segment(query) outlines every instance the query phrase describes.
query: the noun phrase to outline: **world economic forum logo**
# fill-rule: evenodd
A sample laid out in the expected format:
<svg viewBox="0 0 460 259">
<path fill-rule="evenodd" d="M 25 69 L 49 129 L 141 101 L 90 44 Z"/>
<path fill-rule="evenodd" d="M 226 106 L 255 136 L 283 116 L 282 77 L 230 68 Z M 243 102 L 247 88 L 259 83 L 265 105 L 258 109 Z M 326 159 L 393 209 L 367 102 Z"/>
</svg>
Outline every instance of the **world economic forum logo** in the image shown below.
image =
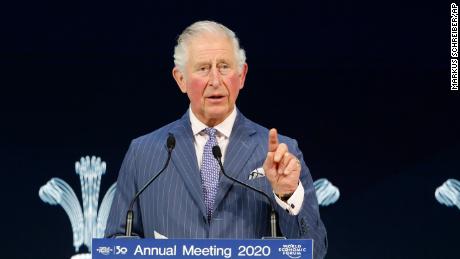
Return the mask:
<svg viewBox="0 0 460 259">
<path fill-rule="evenodd" d="M 103 255 L 108 255 L 112 254 L 113 250 L 112 248 L 107 246 L 107 247 L 102 246 L 100 247 L 99 247 L 95 250 L 99 253 Z"/>
<path fill-rule="evenodd" d="M 279 248 L 279 252 L 283 255 L 285 255 L 290 258 L 293 259 L 301 258 L 303 256 L 308 252 L 307 249 L 300 244 L 290 244 L 286 245 L 283 245 L 283 246 Z"/>
<path fill-rule="evenodd" d="M 43 201 L 52 205 L 60 204 L 66 212 L 70 220 L 73 233 L 73 244 L 77 253 L 83 244 L 91 251 L 92 242 L 92 238 L 102 238 L 105 230 L 108 216 L 113 199 L 116 187 L 115 183 L 109 188 L 102 201 L 98 212 L 98 205 L 101 177 L 106 171 L 106 163 L 102 161 L 99 157 L 91 156 L 93 157 L 85 156 L 75 163 L 75 171 L 80 178 L 83 206 L 83 210 L 77 197 L 73 189 L 64 181 L 58 178 L 53 178 L 40 188 L 39 195 Z M 86 253 L 80 253 L 71 257 L 71 259 L 90 259 L 92 254 Z"/>
<path fill-rule="evenodd" d="M 108 255 L 126 255 L 128 251 L 128 247 L 118 246 L 119 245 L 112 247 L 114 248 L 107 246 L 101 246 L 96 249 L 96 251 L 100 254 L 107 256 Z"/>
</svg>

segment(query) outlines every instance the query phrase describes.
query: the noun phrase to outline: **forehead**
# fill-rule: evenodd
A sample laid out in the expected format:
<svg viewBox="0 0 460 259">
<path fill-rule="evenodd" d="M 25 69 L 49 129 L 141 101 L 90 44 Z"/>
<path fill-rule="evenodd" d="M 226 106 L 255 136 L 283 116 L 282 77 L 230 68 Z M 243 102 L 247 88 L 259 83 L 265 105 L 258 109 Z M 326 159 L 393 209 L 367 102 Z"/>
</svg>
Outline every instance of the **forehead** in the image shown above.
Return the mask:
<svg viewBox="0 0 460 259">
<path fill-rule="evenodd" d="M 204 34 L 200 34 L 196 36 L 191 39 L 188 45 L 188 51 L 189 57 L 191 62 L 208 61 L 218 59 L 228 59 L 235 60 L 234 51 L 234 47 L 231 40 L 225 35 L 217 34 L 206 33 Z"/>
</svg>

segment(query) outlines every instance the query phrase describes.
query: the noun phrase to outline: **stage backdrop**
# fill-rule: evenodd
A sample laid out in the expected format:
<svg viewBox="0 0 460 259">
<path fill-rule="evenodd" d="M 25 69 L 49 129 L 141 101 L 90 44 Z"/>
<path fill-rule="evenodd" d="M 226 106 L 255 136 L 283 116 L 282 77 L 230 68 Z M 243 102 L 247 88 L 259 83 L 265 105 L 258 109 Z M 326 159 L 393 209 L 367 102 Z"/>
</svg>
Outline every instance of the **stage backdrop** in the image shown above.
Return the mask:
<svg viewBox="0 0 460 259">
<path fill-rule="evenodd" d="M 43 203 L 38 194 L 39 188 L 53 177 L 58 177 L 70 184 L 81 201 L 80 181 L 75 172 L 75 163 L 81 156 L 96 155 L 106 162 L 106 172 L 102 179 L 100 200 L 114 182 L 130 141 L 180 117 L 188 107 L 188 98 L 181 94 L 171 76 L 173 47 L 180 31 L 196 20 L 209 19 L 223 23 L 235 31 L 247 53 L 249 68 L 248 78 L 236 105 L 247 117 L 267 127 L 276 127 L 281 133 L 297 139 L 314 179 L 327 178 L 340 189 L 340 198 L 335 204 L 319 209 L 328 232 L 329 249 L 327 258 L 458 258 L 458 244 L 460 229 L 460 208 L 441 205 L 435 198 L 435 190 L 450 178 L 460 180 L 459 91 L 450 91 L 450 2 L 438 1 L 411 4 L 382 2 L 302 1 L 233 1 L 227 2 L 205 1 L 25 1 L 4 2 L 0 8 L 0 115 L 0 160 L 2 211 L 2 258 L 32 258 L 63 259 L 75 255 L 70 222 L 63 208 Z"/>
</svg>

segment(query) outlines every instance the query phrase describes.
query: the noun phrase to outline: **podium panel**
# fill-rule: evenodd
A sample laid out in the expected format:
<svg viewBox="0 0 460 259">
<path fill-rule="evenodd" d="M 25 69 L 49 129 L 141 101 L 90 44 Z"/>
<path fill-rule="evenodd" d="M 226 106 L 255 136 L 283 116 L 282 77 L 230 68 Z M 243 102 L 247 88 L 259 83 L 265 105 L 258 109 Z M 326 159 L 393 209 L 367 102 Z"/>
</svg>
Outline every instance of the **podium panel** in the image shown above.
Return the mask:
<svg viewBox="0 0 460 259">
<path fill-rule="evenodd" d="M 309 239 L 250 239 L 246 240 L 238 239 L 151 239 L 114 239 L 93 239 L 92 244 L 92 255 L 93 259 L 106 259 L 113 258 L 128 259 L 151 258 L 168 258 L 205 259 L 252 258 L 275 259 L 313 259 L 313 240 Z"/>
</svg>

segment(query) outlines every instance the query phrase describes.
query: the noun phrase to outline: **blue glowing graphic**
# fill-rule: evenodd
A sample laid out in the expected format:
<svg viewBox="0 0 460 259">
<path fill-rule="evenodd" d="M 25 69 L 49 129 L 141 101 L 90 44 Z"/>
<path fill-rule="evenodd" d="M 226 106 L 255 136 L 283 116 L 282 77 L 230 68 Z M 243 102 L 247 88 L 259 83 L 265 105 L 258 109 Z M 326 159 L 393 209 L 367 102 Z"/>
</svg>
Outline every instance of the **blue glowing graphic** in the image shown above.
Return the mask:
<svg viewBox="0 0 460 259">
<path fill-rule="evenodd" d="M 73 234 L 73 244 L 77 253 L 82 244 L 85 244 L 91 252 L 92 238 L 102 238 L 104 233 L 109 212 L 116 188 L 116 182 L 109 188 L 102 201 L 98 212 L 98 205 L 101 177 L 106 171 L 106 163 L 102 161 L 99 157 L 91 156 L 81 157 L 80 161 L 75 163 L 75 171 L 80 177 L 83 206 L 83 210 L 75 193 L 71 187 L 64 181 L 58 178 L 53 178 L 40 188 L 39 195 L 43 201 L 52 205 L 61 205 L 66 212 L 71 222 Z M 90 254 L 78 254 L 71 258 L 90 258 Z"/>
<path fill-rule="evenodd" d="M 460 209 L 460 181 L 453 179 L 448 179 L 448 180 L 441 185 L 441 186 L 436 189 L 435 194 L 436 199 L 438 202 L 447 206 L 455 206 Z"/>
<path fill-rule="evenodd" d="M 333 204 L 338 200 L 340 196 L 340 192 L 339 189 L 326 179 L 325 178 L 321 178 L 314 182 L 314 186 L 315 188 L 318 201 L 318 204 L 322 206 L 327 206 Z"/>
</svg>

